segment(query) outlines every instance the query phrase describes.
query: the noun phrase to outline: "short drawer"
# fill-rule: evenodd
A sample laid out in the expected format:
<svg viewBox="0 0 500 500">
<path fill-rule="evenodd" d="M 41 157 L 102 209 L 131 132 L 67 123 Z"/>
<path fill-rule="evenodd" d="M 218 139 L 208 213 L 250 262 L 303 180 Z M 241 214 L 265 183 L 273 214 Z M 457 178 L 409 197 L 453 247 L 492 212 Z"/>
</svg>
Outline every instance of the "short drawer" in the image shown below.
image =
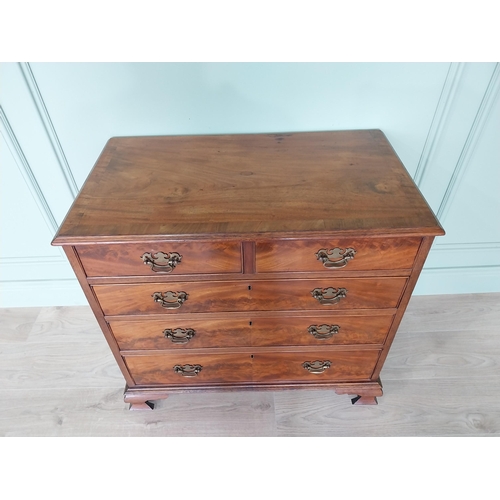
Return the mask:
<svg viewBox="0 0 500 500">
<path fill-rule="evenodd" d="M 375 345 L 383 345 L 393 319 L 392 315 L 357 316 L 341 315 L 316 315 L 303 316 L 269 317 L 239 317 L 201 320 L 190 317 L 179 319 L 170 316 L 163 318 L 135 318 L 128 320 L 111 320 L 110 325 L 121 350 L 187 349 L 229 347 L 314 346 L 370 344 Z"/>
<path fill-rule="evenodd" d="M 141 385 L 200 385 L 204 384 L 249 382 L 252 378 L 252 359 L 251 354 L 192 354 L 182 352 L 171 354 L 143 355 L 132 355 L 124 357 L 128 369 L 136 384 Z"/>
<path fill-rule="evenodd" d="M 205 242 L 201 241 L 185 242 L 166 241 L 164 242 L 137 244 L 83 245 L 75 247 L 88 277 L 129 276 L 165 276 L 176 275 L 242 273 L 241 243 L 237 241 L 233 242 Z"/>
<path fill-rule="evenodd" d="M 256 241 L 256 271 L 260 273 L 283 272 L 326 272 L 347 270 L 352 271 L 359 271 L 411 269 L 420 243 L 420 238 L 374 238 L 370 239 L 292 240 Z"/>
<path fill-rule="evenodd" d="M 339 351 L 325 350 L 278 354 L 269 352 L 263 353 L 255 353 L 253 361 L 253 381 L 258 382 L 308 382 L 312 383 L 369 380 L 373 372 L 380 354 L 380 350 Z"/>
<path fill-rule="evenodd" d="M 338 278 L 309 280 L 241 281 L 199 282 L 176 282 L 166 283 L 94 285 L 93 289 L 105 314 L 111 315 L 155 313 L 163 314 L 215 312 L 294 310 L 308 310 L 380 309 L 397 307 L 407 278 Z"/>
</svg>

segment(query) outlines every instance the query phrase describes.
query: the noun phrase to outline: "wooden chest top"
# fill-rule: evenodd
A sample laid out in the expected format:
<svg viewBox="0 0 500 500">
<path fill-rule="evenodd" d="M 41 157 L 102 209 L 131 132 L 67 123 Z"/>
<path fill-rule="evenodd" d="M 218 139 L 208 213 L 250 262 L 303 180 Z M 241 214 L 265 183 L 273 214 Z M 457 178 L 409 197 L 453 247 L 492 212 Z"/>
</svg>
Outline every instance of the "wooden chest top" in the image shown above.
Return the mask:
<svg viewBox="0 0 500 500">
<path fill-rule="evenodd" d="M 99 241 L 133 241 L 176 238 L 281 237 L 336 235 L 443 235 L 444 231 L 382 132 L 378 130 L 202 136 L 115 137 L 109 140 L 52 243 L 62 245 Z"/>
</svg>

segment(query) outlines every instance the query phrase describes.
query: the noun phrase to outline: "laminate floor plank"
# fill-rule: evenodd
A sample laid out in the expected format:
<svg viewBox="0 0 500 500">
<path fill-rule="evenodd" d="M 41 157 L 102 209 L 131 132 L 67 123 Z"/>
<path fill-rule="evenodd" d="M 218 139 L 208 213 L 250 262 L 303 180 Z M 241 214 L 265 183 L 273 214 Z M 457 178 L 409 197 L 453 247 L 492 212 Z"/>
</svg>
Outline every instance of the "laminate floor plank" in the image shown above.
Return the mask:
<svg viewBox="0 0 500 500">
<path fill-rule="evenodd" d="M 426 436 L 500 436 L 500 380 L 496 377 L 484 381 L 463 379 L 451 381 L 447 379 L 392 381 L 384 383 L 384 396 L 378 399 L 379 405 L 355 407 L 351 405 L 346 396 L 338 397 L 331 391 L 285 391 L 275 394 L 275 400 L 278 436 L 351 436 L 355 437 Z"/>
<path fill-rule="evenodd" d="M 105 342 L 83 342 L 77 346 L 60 343 L 32 343 L 26 342 L 21 348 L 17 344 L 0 344 L 0 387 L 12 389 L 23 389 L 91 387 L 105 387 L 115 383 L 124 384 L 122 375 L 110 351 Z"/>
<path fill-rule="evenodd" d="M 500 294 L 413 297 L 381 374 L 384 392 L 377 406 L 352 406 L 348 396 L 340 396 L 329 390 L 305 390 L 175 394 L 159 402 L 153 412 L 131 412 L 123 402 L 124 380 L 89 307 L 22 308 L 0 309 L 0 435 L 5 436 L 500 436 Z"/>
<path fill-rule="evenodd" d="M 17 343 L 26 341 L 39 315 L 43 308 L 0 308 L 0 343 Z"/>
<path fill-rule="evenodd" d="M 500 293 L 486 293 L 482 294 L 441 295 L 431 296 L 412 296 L 399 328 L 399 332 L 404 331 L 420 332 L 424 331 L 473 330 L 494 328 L 498 330 L 500 315 Z"/>
<path fill-rule="evenodd" d="M 480 378 L 494 376 L 500 378 L 500 338 L 493 329 L 479 331 L 434 331 L 414 333 L 404 331 L 398 332 L 385 363 L 381 373 L 381 380 L 430 379 L 437 377 L 453 379 L 463 378 L 465 373 L 468 378 Z"/>
<path fill-rule="evenodd" d="M 79 343 L 93 341 L 102 342 L 106 344 L 103 334 L 91 309 L 87 306 L 75 306 L 73 307 L 54 307 L 42 308 L 33 328 L 31 330 L 27 339 L 31 344 L 35 342 L 42 343 L 55 342 L 57 343 L 74 341 Z"/>
<path fill-rule="evenodd" d="M 122 388 L 88 388 L 24 391 L 0 390 L 0 435 L 29 437 L 38 436 L 113 436 L 164 437 L 187 436 L 276 436 L 273 394 L 268 392 L 171 395 L 167 400 L 158 401 L 154 411 L 129 411 L 122 398 L 123 392 Z"/>
</svg>

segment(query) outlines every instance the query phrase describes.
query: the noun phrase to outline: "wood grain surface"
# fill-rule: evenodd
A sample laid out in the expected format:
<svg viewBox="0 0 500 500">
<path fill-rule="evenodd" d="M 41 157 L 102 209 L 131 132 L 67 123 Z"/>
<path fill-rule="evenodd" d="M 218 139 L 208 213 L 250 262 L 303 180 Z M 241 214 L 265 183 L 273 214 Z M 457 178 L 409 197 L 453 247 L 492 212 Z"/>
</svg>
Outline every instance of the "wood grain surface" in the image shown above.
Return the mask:
<svg viewBox="0 0 500 500">
<path fill-rule="evenodd" d="M 252 359 L 250 354 L 193 354 L 188 351 L 179 351 L 173 354 L 155 354 L 136 356 L 125 356 L 125 361 L 136 384 L 141 385 L 185 385 L 198 384 L 242 382 L 252 382 Z M 202 368 L 197 376 L 185 376 L 173 370 L 175 366 L 183 367 L 187 365 L 198 365 Z"/>
<path fill-rule="evenodd" d="M 165 242 L 129 244 L 80 246 L 76 249 L 87 276 L 159 276 L 167 279 L 172 276 L 190 274 L 242 273 L 241 243 L 239 241 L 233 242 L 202 242 Z M 181 255 L 181 260 L 170 273 L 153 271 L 150 266 L 144 264 L 142 257 L 145 253 L 155 254 L 159 252 L 168 253 L 175 252 Z"/>
<path fill-rule="evenodd" d="M 142 349 L 183 349 L 254 346 L 254 347 L 287 345 L 314 346 L 358 344 L 383 344 L 393 318 L 392 314 L 377 316 L 314 315 L 309 313 L 309 315 L 286 317 L 255 317 L 250 315 L 246 318 L 236 317 L 232 318 L 206 319 L 165 317 L 161 318 L 134 317 L 127 321 L 110 321 L 111 328 L 119 344 L 121 350 Z M 177 344 L 165 337 L 164 329 L 191 329 L 196 333 L 187 343 Z M 308 331 L 311 326 L 321 327 L 322 325 L 337 326 L 339 331 L 328 338 L 316 338 Z"/>
<path fill-rule="evenodd" d="M 335 273 L 341 273 L 346 271 L 367 270 L 411 269 L 420 243 L 420 238 L 372 238 L 368 239 L 290 240 L 256 241 L 256 271 L 260 273 L 293 271 Z M 343 268 L 325 267 L 316 255 L 320 249 L 324 249 L 328 252 L 338 247 L 343 252 L 350 247 L 356 252 L 353 258 L 347 261 Z M 342 259 L 334 257 L 333 262 Z"/>
<path fill-rule="evenodd" d="M 264 353 L 260 352 L 256 353 L 253 360 L 253 376 L 255 381 L 260 382 L 272 381 L 287 382 L 292 382 L 296 381 L 316 383 L 321 382 L 369 380 L 379 356 L 380 350 L 346 351 L 339 352 L 323 348 L 322 350 L 299 353 L 290 353 L 278 354 L 268 352 Z M 312 373 L 303 367 L 304 362 L 312 363 L 316 361 L 327 362 L 331 365 L 321 373 Z"/>
<path fill-rule="evenodd" d="M 194 353 L 187 351 L 179 351 L 171 354 L 125 355 L 125 361 L 137 385 L 200 385 L 214 383 L 222 384 L 239 382 L 248 383 L 271 382 L 275 383 L 288 382 L 306 382 L 314 383 L 323 382 L 369 380 L 381 351 L 373 350 L 351 351 L 336 351 L 324 349 L 319 351 L 310 350 L 302 352 L 286 353 L 279 351 L 272 352 L 238 353 L 216 354 Z M 331 365 L 320 374 L 312 373 L 303 367 L 304 362 L 326 361 Z M 202 368 L 198 375 L 188 377 L 174 371 L 174 366 L 194 366 L 195 364 Z"/>
<path fill-rule="evenodd" d="M 159 313 L 163 314 L 244 311 L 303 310 L 381 309 L 397 307 L 406 279 L 402 278 L 337 278 L 310 280 L 242 281 L 198 282 L 179 282 L 118 285 L 95 285 L 93 289 L 105 315 Z M 316 288 L 325 289 L 330 287 L 347 289 L 347 296 L 337 303 L 324 305 L 312 297 L 312 293 Z M 188 295 L 187 299 L 179 308 L 173 309 L 164 308 L 151 297 L 157 292 L 169 292 L 184 292 Z"/>
<path fill-rule="evenodd" d="M 267 233 L 297 236 L 297 232 L 310 232 L 346 234 L 444 234 L 441 227 L 381 130 L 314 132 L 283 134 L 254 134 L 207 136 L 121 137 L 109 140 L 54 240 L 55 245 L 97 241 L 133 240 L 143 236 L 162 237 L 213 235 L 260 235 Z"/>
</svg>

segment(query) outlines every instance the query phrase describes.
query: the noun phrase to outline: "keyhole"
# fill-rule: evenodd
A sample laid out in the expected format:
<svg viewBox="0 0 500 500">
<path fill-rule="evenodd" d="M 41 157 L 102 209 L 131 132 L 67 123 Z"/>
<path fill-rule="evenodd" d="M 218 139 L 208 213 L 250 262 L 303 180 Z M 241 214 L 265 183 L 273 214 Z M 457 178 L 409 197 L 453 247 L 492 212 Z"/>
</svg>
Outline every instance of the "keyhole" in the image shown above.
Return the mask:
<svg viewBox="0 0 500 500">
<path fill-rule="evenodd" d="M 252 326 L 252 321 L 251 322 L 250 320 L 249 325 Z"/>
<path fill-rule="evenodd" d="M 250 284 L 248 287 L 248 290 L 251 290 L 252 288 Z"/>
<path fill-rule="evenodd" d="M 253 359 L 254 357 L 253 353 L 250 357 Z"/>
</svg>

